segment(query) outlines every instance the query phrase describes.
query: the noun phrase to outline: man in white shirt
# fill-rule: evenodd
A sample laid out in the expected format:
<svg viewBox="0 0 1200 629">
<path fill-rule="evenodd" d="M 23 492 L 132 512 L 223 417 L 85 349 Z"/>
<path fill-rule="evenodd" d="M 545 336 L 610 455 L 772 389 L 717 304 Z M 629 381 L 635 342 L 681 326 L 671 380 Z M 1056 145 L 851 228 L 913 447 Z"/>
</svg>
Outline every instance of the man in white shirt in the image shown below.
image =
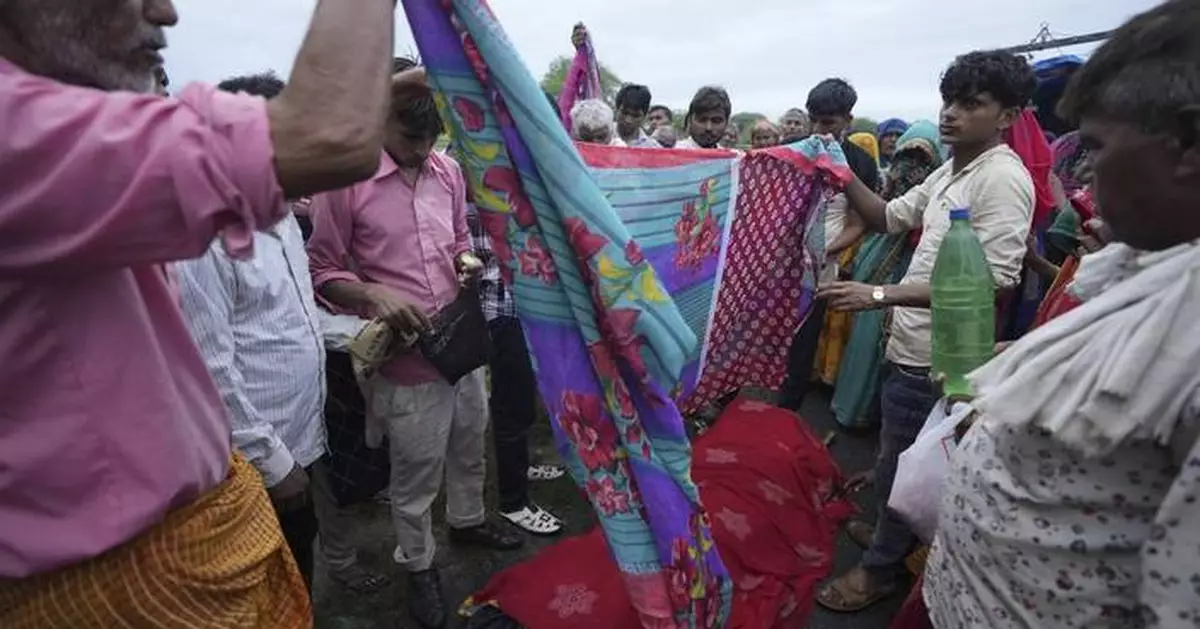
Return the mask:
<svg viewBox="0 0 1200 629">
<path fill-rule="evenodd" d="M 618 92 L 615 98 L 615 109 L 617 138 L 627 146 L 645 148 L 663 148 L 644 129 L 652 98 L 650 90 L 645 85 L 631 84 L 625 84 Z"/>
<path fill-rule="evenodd" d="M 255 258 L 244 261 L 231 260 L 220 243 L 214 243 L 202 257 L 177 264 L 172 268 L 180 286 L 182 309 L 207 365 L 232 416 L 233 445 L 259 470 L 276 510 L 283 532 L 302 573 L 311 588 L 313 547 L 318 530 L 309 487 L 309 469 L 326 451 L 326 435 L 323 421 L 325 350 L 301 230 L 291 213 L 271 229 L 254 235 Z M 270 74 L 231 79 L 218 85 L 224 91 L 249 93 L 270 99 L 279 94 L 285 84 Z"/>
<path fill-rule="evenodd" d="M 895 592 L 904 560 L 917 541 L 906 525 L 886 508 L 900 454 L 912 444 L 937 400 L 938 390 L 930 378 L 931 352 L 931 273 L 941 242 L 949 226 L 950 209 L 967 208 L 992 270 L 998 291 L 1010 290 L 1019 282 L 1034 205 L 1034 183 L 1020 158 L 1003 141 L 1003 135 L 1030 100 L 1037 82 L 1025 59 L 1003 52 L 976 52 L 958 57 L 943 76 L 940 89 L 943 100 L 940 129 L 943 142 L 953 147 L 953 158 L 905 195 L 887 203 L 857 177 L 845 188 L 851 209 L 860 215 L 867 227 L 881 232 L 900 233 L 923 227 L 922 235 L 905 278 L 898 285 L 876 286 L 841 281 L 818 292 L 833 310 L 853 311 L 892 308 L 891 336 L 886 349 L 886 378 L 881 391 L 882 424 L 879 455 L 875 469 L 875 487 L 879 510 L 872 536 L 871 527 L 859 522 L 849 528 L 850 536 L 867 547 L 860 565 L 820 590 L 818 603 L 840 612 L 857 612 Z"/>
</svg>

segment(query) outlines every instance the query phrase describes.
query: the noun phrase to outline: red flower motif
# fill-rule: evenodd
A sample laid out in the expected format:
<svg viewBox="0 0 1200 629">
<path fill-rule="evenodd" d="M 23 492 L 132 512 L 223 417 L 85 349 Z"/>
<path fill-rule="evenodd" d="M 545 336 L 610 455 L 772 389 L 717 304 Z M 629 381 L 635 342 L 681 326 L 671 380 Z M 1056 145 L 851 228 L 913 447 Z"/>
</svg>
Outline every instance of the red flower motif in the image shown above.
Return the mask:
<svg viewBox="0 0 1200 629">
<path fill-rule="evenodd" d="M 611 423 L 602 421 L 602 411 L 601 402 L 598 397 L 567 390 L 563 395 L 561 412 L 558 417 L 559 423 L 575 446 L 583 466 L 590 471 L 605 469 L 612 465 L 616 459 L 615 452 L 617 437 L 616 432 Z"/>
<path fill-rule="evenodd" d="M 482 107 L 472 99 L 460 96 L 456 96 L 453 101 L 453 105 L 461 120 L 466 131 L 471 132 L 477 132 L 483 129 L 485 124 L 485 116 Z"/>
<path fill-rule="evenodd" d="M 621 379 L 619 368 L 613 356 L 604 341 L 588 344 L 588 350 L 601 381 L 612 388 L 612 393 L 616 400 L 620 414 L 625 418 L 633 417 L 636 411 L 628 389 Z"/>
<path fill-rule="evenodd" d="M 606 476 L 598 480 L 596 479 L 589 480 L 587 484 L 588 492 L 597 508 L 606 516 L 610 517 L 620 513 L 628 513 L 631 509 L 629 493 L 618 489 L 611 477 Z"/>
<path fill-rule="evenodd" d="M 644 436 L 644 433 L 639 422 L 634 421 L 629 424 L 625 431 L 625 437 L 626 443 L 631 445 L 641 442 Z"/>
<path fill-rule="evenodd" d="M 701 183 L 699 191 L 701 197 L 707 197 L 710 191 L 710 180 L 706 179 Z"/>
<path fill-rule="evenodd" d="M 718 227 L 715 219 L 710 213 L 702 223 L 700 231 L 695 240 L 694 247 L 699 251 L 701 256 L 707 256 L 716 251 L 719 237 Z"/>
<path fill-rule="evenodd" d="M 496 118 L 502 127 L 512 127 L 514 122 L 505 102 L 498 92 L 492 91 L 491 95 Z"/>
<path fill-rule="evenodd" d="M 675 258 L 676 266 L 681 269 L 698 268 L 704 263 L 705 259 L 715 253 L 719 244 L 719 228 L 715 219 L 712 214 L 708 214 L 700 224 L 698 230 L 693 218 L 689 217 L 685 214 L 676 225 L 676 238 L 678 247 Z"/>
<path fill-rule="evenodd" d="M 549 253 L 539 239 L 530 233 L 527 237 L 525 248 L 518 255 L 521 271 L 525 275 L 538 278 L 545 284 L 554 285 L 557 279 L 557 269 L 554 262 Z"/>
<path fill-rule="evenodd" d="M 490 76 L 487 65 L 483 60 L 482 56 L 472 37 L 466 33 L 461 33 L 462 43 L 464 52 L 478 80 L 484 85 L 488 84 Z"/>
<path fill-rule="evenodd" d="M 633 330 L 640 314 L 639 310 L 623 308 L 610 308 L 599 312 L 599 327 L 602 338 L 608 342 L 610 347 L 614 348 L 617 354 L 628 362 L 630 368 L 639 380 L 645 380 L 648 372 L 640 352 L 643 342 L 643 338 Z"/>
<path fill-rule="evenodd" d="M 645 258 L 640 246 L 632 239 L 626 243 L 624 252 L 626 260 L 630 265 L 637 266 L 645 262 Z"/>
<path fill-rule="evenodd" d="M 689 549 L 687 542 L 681 538 L 675 538 L 672 543 L 671 565 L 665 568 L 669 579 L 668 594 L 674 609 L 679 610 L 690 610 L 692 600 L 690 592 L 693 577 L 692 573 L 694 569 L 688 553 Z"/>
<path fill-rule="evenodd" d="M 584 261 L 589 260 L 602 250 L 608 241 L 603 237 L 592 233 L 582 219 L 573 217 L 566 219 L 567 237 L 577 256 Z"/>
<path fill-rule="evenodd" d="M 518 174 L 511 168 L 504 166 L 492 166 L 485 171 L 483 178 L 483 184 L 490 189 L 505 195 L 518 226 L 522 228 L 532 227 L 536 222 L 536 215 L 534 209 L 523 191 Z"/>
</svg>

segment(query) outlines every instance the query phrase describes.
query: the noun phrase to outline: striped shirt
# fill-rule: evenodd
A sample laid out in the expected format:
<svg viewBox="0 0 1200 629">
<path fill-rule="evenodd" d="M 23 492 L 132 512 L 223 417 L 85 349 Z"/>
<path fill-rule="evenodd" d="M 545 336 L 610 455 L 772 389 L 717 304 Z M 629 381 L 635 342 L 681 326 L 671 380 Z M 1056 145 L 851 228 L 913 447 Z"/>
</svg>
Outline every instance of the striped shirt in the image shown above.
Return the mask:
<svg viewBox="0 0 1200 629">
<path fill-rule="evenodd" d="M 200 258 L 175 264 L 183 310 L 206 363 L 231 414 L 233 444 L 258 468 L 268 488 L 280 483 L 297 464 L 307 468 L 325 453 L 326 441 L 323 414 L 325 391 L 325 351 L 320 319 L 313 293 L 301 229 L 291 214 L 270 230 L 254 235 L 255 258 L 243 261 L 233 260 L 216 244 Z"/>
</svg>

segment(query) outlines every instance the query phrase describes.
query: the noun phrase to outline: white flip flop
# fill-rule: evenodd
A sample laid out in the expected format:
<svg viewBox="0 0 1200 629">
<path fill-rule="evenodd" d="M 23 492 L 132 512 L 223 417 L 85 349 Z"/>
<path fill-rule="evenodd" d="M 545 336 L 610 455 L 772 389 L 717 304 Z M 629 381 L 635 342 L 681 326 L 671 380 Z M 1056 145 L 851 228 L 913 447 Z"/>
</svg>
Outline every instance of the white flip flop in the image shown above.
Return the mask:
<svg viewBox="0 0 1200 629">
<path fill-rule="evenodd" d="M 561 478 L 566 474 L 565 470 L 561 466 L 551 465 L 530 465 L 527 472 L 527 479 L 534 481 L 552 481 Z"/>
<path fill-rule="evenodd" d="M 557 517 L 545 510 L 535 505 L 530 505 L 519 511 L 500 514 L 505 520 L 531 534 L 538 536 L 555 536 L 563 530 L 563 523 Z"/>
</svg>

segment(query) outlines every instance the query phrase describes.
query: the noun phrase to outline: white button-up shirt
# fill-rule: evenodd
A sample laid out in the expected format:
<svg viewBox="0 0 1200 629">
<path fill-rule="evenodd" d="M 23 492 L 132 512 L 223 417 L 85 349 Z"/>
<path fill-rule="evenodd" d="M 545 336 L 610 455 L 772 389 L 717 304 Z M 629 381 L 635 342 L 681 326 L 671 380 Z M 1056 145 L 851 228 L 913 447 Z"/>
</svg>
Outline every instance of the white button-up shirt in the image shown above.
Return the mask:
<svg viewBox="0 0 1200 629">
<path fill-rule="evenodd" d="M 1018 283 L 1027 247 L 1026 241 L 1031 225 L 1035 199 L 1034 184 L 1020 157 L 1005 144 L 985 152 L 956 174 L 952 170 L 952 161 L 948 161 L 907 194 L 888 203 L 886 210 L 887 225 L 889 233 L 902 233 L 923 227 L 923 231 L 902 284 L 929 284 L 939 248 L 950 225 L 949 211 L 956 208 L 969 208 L 972 226 L 983 247 L 998 288 L 1010 288 Z M 912 367 L 929 367 L 931 363 L 931 310 L 927 308 L 898 308 L 894 310 L 886 357 L 891 362 Z"/>
<path fill-rule="evenodd" d="M 218 243 L 200 258 L 176 264 L 174 268 L 179 282 L 182 308 L 206 363 L 232 416 L 232 443 L 258 468 L 268 488 L 281 482 L 297 464 L 307 468 L 326 452 L 326 439 L 323 415 L 325 395 L 325 351 L 320 314 L 314 296 L 302 234 L 294 217 L 290 215 L 269 231 L 254 234 L 255 258 L 239 262 L 229 258 Z"/>
</svg>

